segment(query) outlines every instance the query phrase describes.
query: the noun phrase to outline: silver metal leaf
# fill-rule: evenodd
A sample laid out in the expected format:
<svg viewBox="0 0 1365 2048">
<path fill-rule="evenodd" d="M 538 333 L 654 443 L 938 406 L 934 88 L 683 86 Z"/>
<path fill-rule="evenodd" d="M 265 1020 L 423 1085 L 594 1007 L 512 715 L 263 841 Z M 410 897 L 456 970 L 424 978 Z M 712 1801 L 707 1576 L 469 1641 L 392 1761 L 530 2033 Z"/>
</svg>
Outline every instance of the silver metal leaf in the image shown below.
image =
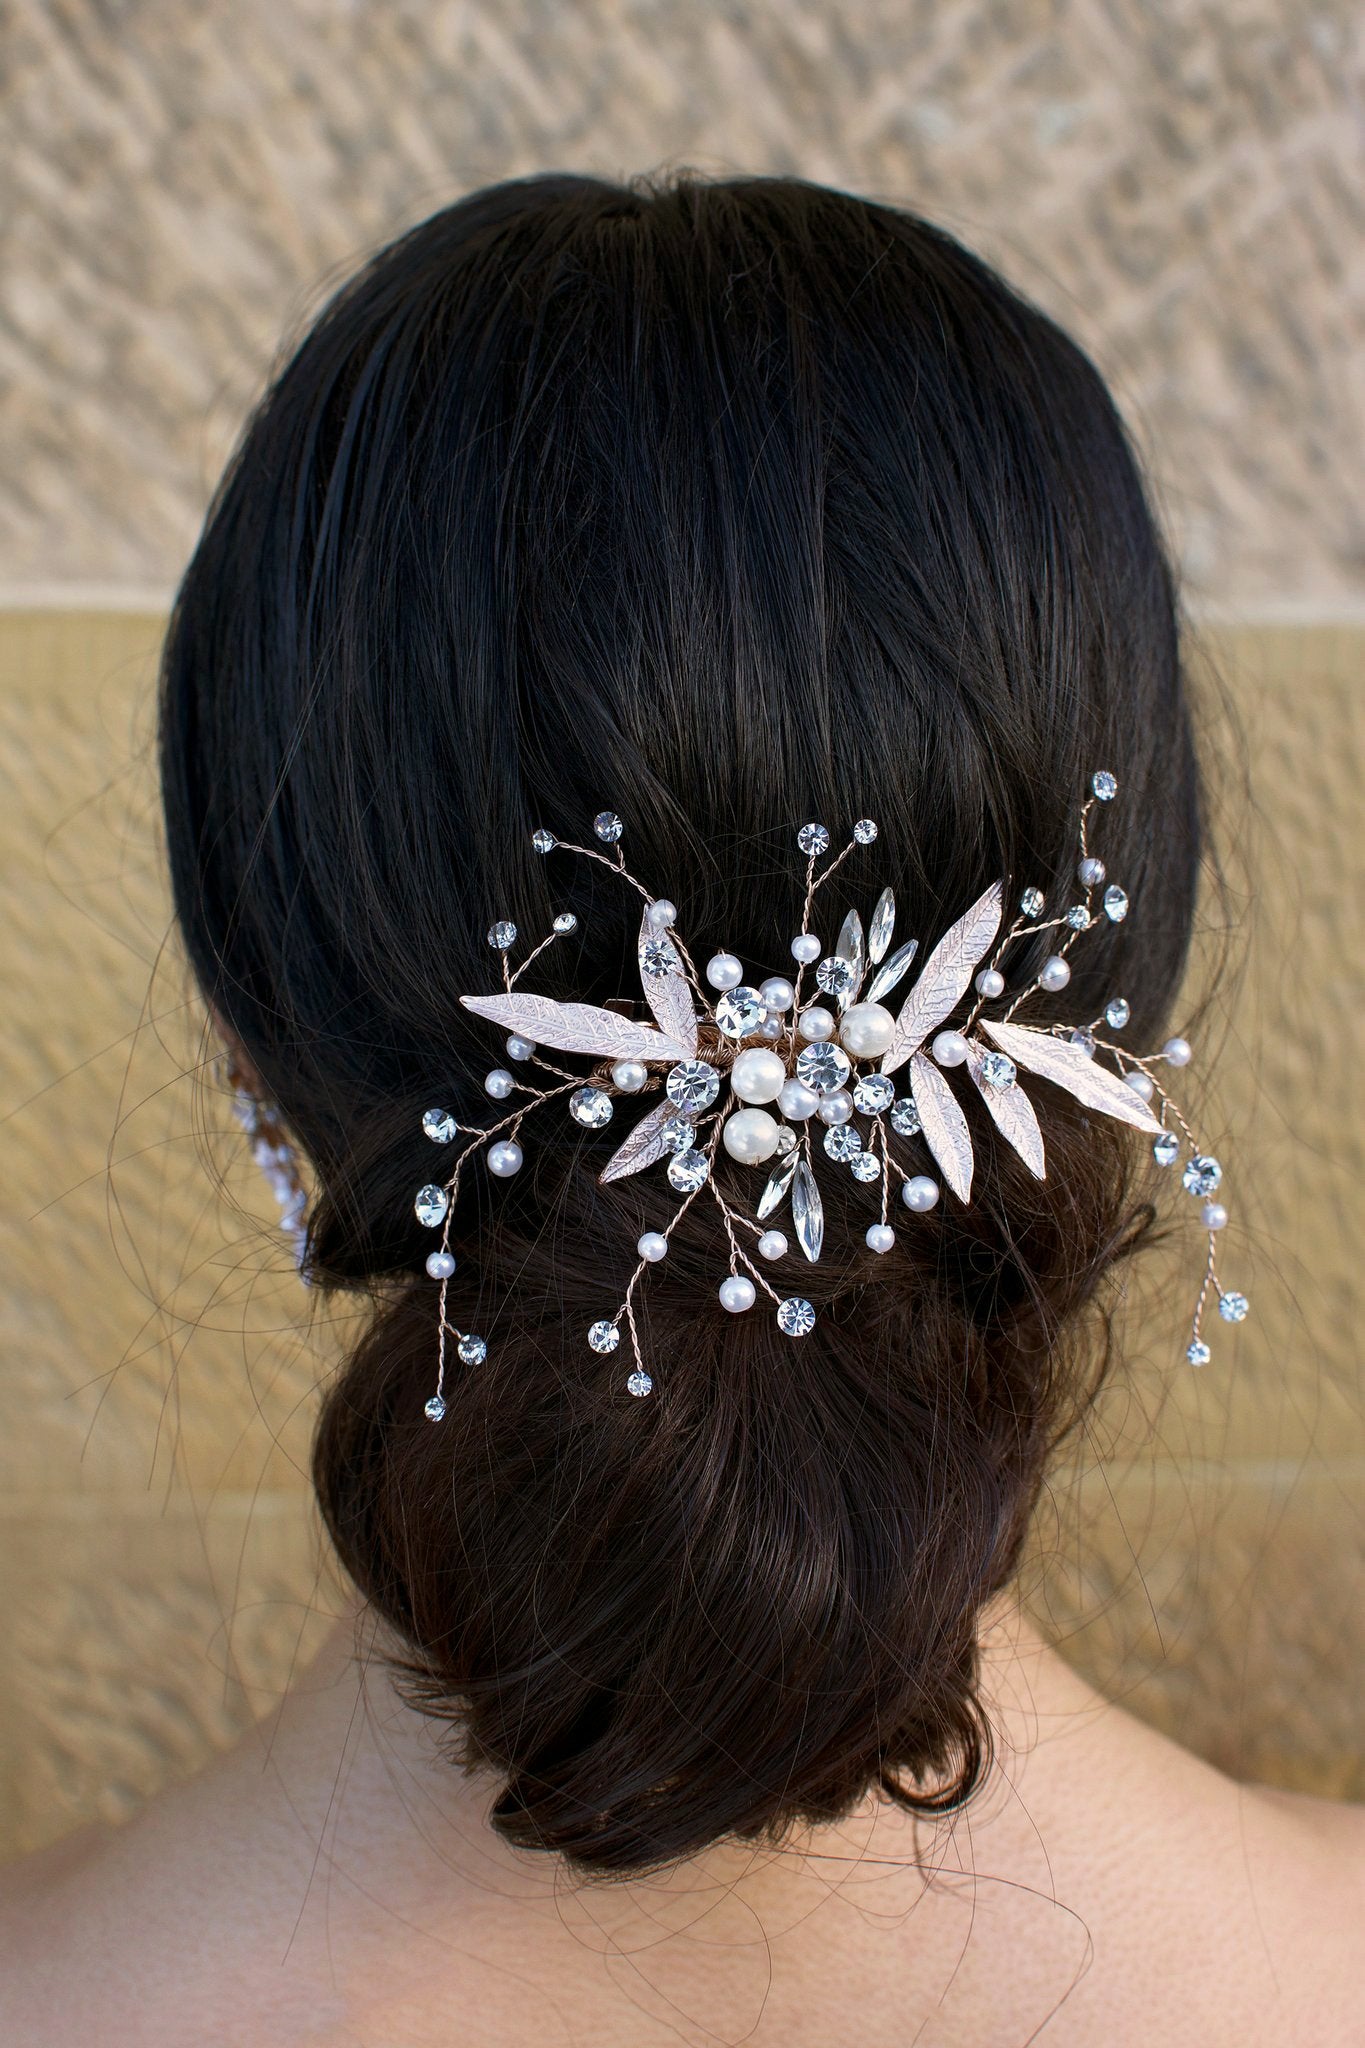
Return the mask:
<svg viewBox="0 0 1365 2048">
<path fill-rule="evenodd" d="M 867 987 L 863 999 L 869 1002 L 883 1002 L 904 979 L 918 951 L 918 939 L 910 939 L 902 944 L 877 970 Z"/>
<path fill-rule="evenodd" d="M 756 1213 L 758 1221 L 765 1220 L 779 1208 L 792 1185 L 799 1158 L 798 1151 L 794 1147 L 774 1167 L 758 1203 Z"/>
<path fill-rule="evenodd" d="M 666 931 L 651 926 L 647 911 L 642 918 L 637 947 L 643 991 L 650 1009 L 663 1033 L 684 1047 L 688 1055 L 695 1054 L 698 1042 L 698 1027 L 692 990 L 687 980 L 680 955 Z M 645 950 L 647 944 L 670 962 L 665 973 L 651 975 L 645 971 Z"/>
<path fill-rule="evenodd" d="M 671 1153 L 672 1147 L 663 1137 L 664 1127 L 678 1114 L 676 1104 L 666 1098 L 636 1124 L 599 1173 L 599 1182 L 607 1183 L 635 1174 Z"/>
<path fill-rule="evenodd" d="M 911 1055 L 911 1084 L 915 1103 L 920 1115 L 923 1136 L 948 1185 L 963 1203 L 969 1201 L 974 1168 L 974 1155 L 966 1119 L 943 1075 L 921 1051 Z"/>
<path fill-rule="evenodd" d="M 674 1062 L 687 1056 L 686 1048 L 674 1038 L 601 1007 L 579 1003 L 562 1004 L 533 994 L 512 993 L 482 997 L 461 996 L 462 1007 L 544 1047 L 587 1054 L 599 1059 L 635 1058 L 656 1062 Z"/>
<path fill-rule="evenodd" d="M 853 978 L 848 988 L 837 997 L 837 1006 L 841 1013 L 857 1000 L 865 969 L 865 945 L 862 921 L 856 909 L 850 909 L 844 921 L 834 948 L 836 956 L 848 962 L 853 971 Z"/>
<path fill-rule="evenodd" d="M 972 1044 L 968 1057 L 969 1072 L 997 1128 L 1038 1180 L 1045 1179 L 1045 1154 L 1042 1134 L 1033 1106 L 1017 1082 L 1003 1089 L 992 1086 L 983 1075 L 981 1051 Z"/>
<path fill-rule="evenodd" d="M 894 891 L 888 885 L 877 899 L 867 933 L 867 954 L 870 965 L 878 965 L 886 955 L 894 929 L 896 910 Z"/>
<path fill-rule="evenodd" d="M 897 1070 L 950 1014 L 969 986 L 977 964 L 989 949 L 1000 926 L 1003 904 L 1002 884 L 996 883 L 953 925 L 934 948 L 897 1017 L 892 1043 L 881 1063 L 883 1073 Z"/>
<path fill-rule="evenodd" d="M 1117 1076 L 1099 1064 L 1081 1048 L 1034 1028 L 1005 1023 L 983 1021 L 981 1029 L 1020 1067 L 1055 1083 L 1089 1108 L 1154 1134 L 1162 1128 L 1159 1119 L 1144 1101 Z"/>
<path fill-rule="evenodd" d="M 801 1250 L 808 1261 L 815 1263 L 820 1257 L 823 1243 L 824 1227 L 823 1205 L 818 1186 L 810 1166 L 804 1158 L 798 1158 L 791 1188 L 792 1216 Z"/>
</svg>

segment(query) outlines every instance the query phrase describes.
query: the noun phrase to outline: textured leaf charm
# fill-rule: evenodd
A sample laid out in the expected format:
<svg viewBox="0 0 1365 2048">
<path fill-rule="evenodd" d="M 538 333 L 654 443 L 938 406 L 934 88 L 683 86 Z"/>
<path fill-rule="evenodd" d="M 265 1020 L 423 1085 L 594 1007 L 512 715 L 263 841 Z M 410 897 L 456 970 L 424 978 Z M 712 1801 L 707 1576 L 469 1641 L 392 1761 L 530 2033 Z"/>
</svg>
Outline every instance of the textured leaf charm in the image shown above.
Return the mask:
<svg viewBox="0 0 1365 2048">
<path fill-rule="evenodd" d="M 1043 1138 L 1032 1104 L 1017 1083 L 1002 1089 L 991 1084 L 984 1076 L 980 1048 L 971 1044 L 967 1063 L 970 1074 L 997 1128 L 1038 1180 L 1045 1179 L 1045 1158 Z"/>
<path fill-rule="evenodd" d="M 920 1051 L 911 1055 L 911 1083 L 915 1104 L 920 1116 L 923 1136 L 948 1185 L 964 1204 L 969 1201 L 974 1167 L 974 1155 L 966 1119 L 941 1072 Z"/>
<path fill-rule="evenodd" d="M 641 922 L 637 949 L 643 990 L 648 1005 L 664 1035 L 676 1041 L 690 1055 L 695 1053 L 698 1041 L 698 1028 L 692 991 L 686 977 L 680 955 L 666 932 L 651 925 L 647 910 Z"/>
<path fill-rule="evenodd" d="M 633 1175 L 668 1155 L 673 1148 L 663 1137 L 664 1127 L 679 1114 L 672 1100 L 666 1098 L 637 1123 L 600 1172 L 598 1181 L 606 1183 Z"/>
<path fill-rule="evenodd" d="M 1099 1066 L 1081 1049 L 1040 1030 L 1011 1024 L 983 1021 L 981 1028 L 1018 1066 L 1053 1082 L 1091 1109 L 1155 1134 L 1162 1129 L 1159 1119 L 1134 1091 L 1109 1070 Z"/>
<path fill-rule="evenodd" d="M 645 1061 L 672 1062 L 685 1058 L 687 1049 L 672 1037 L 601 1007 L 579 1003 L 562 1004 L 533 994 L 512 993 L 482 997 L 461 996 L 461 1006 L 547 1048 L 587 1054 L 599 1059 L 637 1058 Z"/>
<path fill-rule="evenodd" d="M 894 892 L 888 885 L 881 893 L 877 900 L 867 932 L 867 959 L 872 966 L 879 965 L 886 955 L 894 929 L 896 910 Z"/>
<path fill-rule="evenodd" d="M 1003 900 L 1001 883 L 993 884 L 967 913 L 953 925 L 934 948 L 897 1017 L 892 1044 L 880 1063 L 883 1073 L 895 1072 L 950 1014 L 968 987 L 977 965 L 993 943 L 1001 921 Z"/>
<path fill-rule="evenodd" d="M 821 1254 L 824 1230 L 823 1204 L 813 1172 L 806 1159 L 797 1159 L 791 1192 L 793 1222 L 801 1249 L 808 1261 L 817 1262 Z"/>
<path fill-rule="evenodd" d="M 917 953 L 919 941 L 912 939 L 905 942 L 880 966 L 867 987 L 863 999 L 869 1002 L 881 1002 L 892 993 L 905 977 Z"/>
<path fill-rule="evenodd" d="M 758 1220 L 765 1220 L 779 1208 L 792 1185 L 799 1157 L 794 1147 L 773 1169 L 757 1205 L 756 1214 Z"/>
<path fill-rule="evenodd" d="M 857 1000 L 865 969 L 865 946 L 862 922 L 856 909 L 850 909 L 841 928 L 835 947 L 835 955 L 848 963 L 852 971 L 852 979 L 848 987 L 837 996 L 837 1007 L 841 1013 Z"/>
</svg>

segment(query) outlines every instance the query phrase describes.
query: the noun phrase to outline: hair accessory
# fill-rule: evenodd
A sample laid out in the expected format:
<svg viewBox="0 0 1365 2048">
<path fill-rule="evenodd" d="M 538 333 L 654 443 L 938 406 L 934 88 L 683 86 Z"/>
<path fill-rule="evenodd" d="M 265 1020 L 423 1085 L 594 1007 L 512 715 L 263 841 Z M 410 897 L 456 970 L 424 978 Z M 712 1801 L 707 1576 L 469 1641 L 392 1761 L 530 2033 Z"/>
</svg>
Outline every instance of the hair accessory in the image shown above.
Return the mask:
<svg viewBox="0 0 1365 2048">
<path fill-rule="evenodd" d="M 250 1143 L 254 1159 L 268 1181 L 280 1211 L 279 1229 L 291 1248 L 296 1265 L 306 1280 L 305 1263 L 307 1245 L 306 1194 L 295 1155 L 276 1105 L 257 1096 L 231 1053 L 224 1053 L 220 1071 L 234 1095 L 234 1113 Z"/>
<path fill-rule="evenodd" d="M 498 918 L 487 935 L 502 964 L 503 992 L 461 997 L 464 1008 L 506 1030 L 508 1059 L 556 1078 L 543 1087 L 496 1066 L 484 1081 L 489 1098 L 513 1106 L 488 1128 L 463 1124 L 442 1108 L 425 1112 L 422 1129 L 440 1147 L 467 1139 L 443 1181 L 423 1185 L 414 1202 L 419 1221 L 442 1232 L 426 1270 L 440 1283 L 438 1379 L 426 1416 L 444 1416 L 447 1337 L 467 1364 L 486 1356 L 486 1343 L 449 1322 L 450 1232 L 462 1172 L 480 1149 L 494 1177 L 513 1176 L 524 1162 L 519 1133 L 526 1116 L 559 1098 L 584 1130 L 604 1129 L 625 1097 L 660 1095 L 606 1161 L 599 1178 L 608 1183 L 659 1164 L 674 1199 L 670 1216 L 638 1239 L 639 1260 L 620 1303 L 585 1332 L 592 1351 L 613 1354 L 625 1330 L 632 1362 L 627 1391 L 645 1397 L 654 1385 L 642 1358 L 633 1302 L 649 1267 L 668 1256 L 671 1232 L 693 1203 L 708 1196 L 717 1207 L 724 1268 L 716 1291 L 721 1308 L 739 1314 L 767 1295 L 783 1332 L 797 1338 L 813 1329 L 816 1310 L 795 1286 L 783 1292 L 764 1273 L 794 1256 L 819 1261 L 826 1229 L 814 1150 L 867 1186 L 873 1215 L 864 1238 L 874 1255 L 894 1248 L 893 1186 L 910 1214 L 925 1215 L 939 1203 L 942 1186 L 914 1151 L 922 1146 L 953 1196 L 968 1203 L 976 1164 L 969 1126 L 946 1075 L 961 1067 L 1002 1137 L 1039 1181 L 1046 1173 L 1044 1135 L 1020 1072 L 1062 1088 L 1091 1110 L 1149 1132 L 1158 1165 L 1172 1167 L 1187 1146 L 1182 1185 L 1199 1202 L 1209 1248 L 1185 1357 L 1194 1366 L 1208 1362 L 1202 1317 L 1212 1292 L 1225 1322 L 1240 1323 L 1249 1311 L 1246 1295 L 1224 1291 L 1216 1270 L 1217 1235 L 1228 1219 L 1218 1195 L 1223 1175 L 1169 1095 L 1159 1070 L 1187 1066 L 1192 1048 L 1180 1037 L 1142 1058 L 1100 1033 L 1126 1025 L 1130 1006 L 1117 995 L 1091 1024 L 1036 1026 L 1014 1020 L 1036 993 L 1058 994 L 1071 979 L 1070 953 L 1087 929 L 1126 918 L 1130 901 L 1089 848 L 1091 816 L 1118 793 L 1114 775 L 1097 771 L 1079 817 L 1078 901 L 1045 922 L 1043 892 L 1028 887 L 1004 931 L 1005 884 L 993 884 L 935 945 L 895 1011 L 889 1005 L 918 955 L 915 938 L 892 948 L 897 913 L 892 889 L 881 890 L 867 924 L 850 908 L 829 951 L 811 927 L 817 896 L 851 854 L 878 837 L 874 820 L 857 821 L 848 845 L 822 868 L 831 834 L 812 822 L 795 835 L 807 862 L 803 913 L 790 947 L 795 973 L 750 983 L 737 956 L 720 950 L 698 971 L 678 930 L 675 904 L 652 895 L 624 864 L 620 816 L 604 811 L 593 822 L 599 848 L 566 844 L 541 828 L 532 839 L 539 854 L 560 850 L 609 865 L 644 899 L 637 953 L 648 1024 L 606 1008 L 519 992 L 517 983 L 536 957 L 578 922 L 566 912 L 514 972 L 508 962 L 517 927 Z M 737 1163 L 766 1170 L 751 1216 L 724 1195 L 712 1174 L 719 1148 Z M 1062 936 L 1029 982 L 1010 990 L 1004 965 L 1016 940 L 1052 929 Z M 570 1073 L 544 1054 L 586 1055 L 592 1072 Z M 971 991 L 970 1010 L 958 1028 L 947 1022 Z M 775 1222 L 786 1210 L 795 1245 Z M 803 1000 L 808 971 L 816 993 Z"/>
</svg>

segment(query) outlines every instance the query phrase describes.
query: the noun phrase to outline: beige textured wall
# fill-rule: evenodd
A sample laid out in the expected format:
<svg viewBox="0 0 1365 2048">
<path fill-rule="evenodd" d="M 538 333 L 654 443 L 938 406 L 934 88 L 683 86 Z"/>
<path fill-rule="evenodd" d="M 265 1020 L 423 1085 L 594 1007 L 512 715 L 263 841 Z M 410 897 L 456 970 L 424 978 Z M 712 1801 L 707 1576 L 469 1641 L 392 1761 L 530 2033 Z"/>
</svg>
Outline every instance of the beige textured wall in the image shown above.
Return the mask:
<svg viewBox="0 0 1365 2048">
<path fill-rule="evenodd" d="M 1209 1121 L 1233 1173 L 1237 1220 L 1226 1262 L 1246 1277 L 1254 1318 L 1199 1376 L 1173 1362 L 1193 1244 L 1131 1304 L 1129 1361 L 1043 1520 L 1030 1594 L 1076 1660 L 1147 1715 L 1231 1766 L 1299 1785 L 1365 1794 L 1359 1672 L 1365 1647 L 1365 1427 L 1359 1370 L 1362 1119 L 1349 1068 L 1362 1001 L 1360 418 L 1365 201 L 1349 130 L 1359 67 L 1348 0 L 1207 8 L 1132 0 L 795 0 L 755 7 L 685 0 L 340 6 L 19 0 L 6 21 L 0 291 L 0 966 L 7 1003 L 0 1090 L 6 1370 L 0 1381 L 0 1854 L 50 1839 L 93 1813 L 116 1817 L 231 1738 L 306 1656 L 334 1600 L 303 1483 L 311 1390 L 338 1333 L 312 1330 L 287 1263 L 238 1211 L 261 1197 L 230 1141 L 226 1190 L 210 1178 L 186 1069 L 199 1055 L 198 1025 L 166 938 L 147 744 L 158 615 L 228 444 L 279 340 L 356 253 L 472 182 L 549 165 L 636 171 L 666 160 L 801 172 L 916 203 L 956 227 L 1079 333 L 1107 368 L 1146 447 L 1194 597 L 1226 619 L 1211 646 L 1247 727 L 1259 811 L 1229 816 L 1250 870 L 1248 973 L 1225 1022 Z"/>
</svg>

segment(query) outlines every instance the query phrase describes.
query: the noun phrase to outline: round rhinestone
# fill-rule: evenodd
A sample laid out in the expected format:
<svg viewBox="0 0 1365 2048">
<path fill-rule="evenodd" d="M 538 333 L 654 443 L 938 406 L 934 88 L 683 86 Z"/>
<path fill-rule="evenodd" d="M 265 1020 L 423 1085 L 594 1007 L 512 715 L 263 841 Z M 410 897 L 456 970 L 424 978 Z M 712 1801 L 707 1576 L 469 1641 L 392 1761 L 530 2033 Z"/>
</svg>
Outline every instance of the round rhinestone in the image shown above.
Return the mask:
<svg viewBox="0 0 1365 2048">
<path fill-rule="evenodd" d="M 868 1184 L 880 1178 L 882 1169 L 879 1161 L 875 1154 L 869 1151 L 863 1150 L 854 1155 L 849 1161 L 850 1171 L 859 1182 Z"/>
<path fill-rule="evenodd" d="M 595 834 L 602 843 L 613 844 L 621 839 L 623 828 L 622 819 L 612 811 L 603 811 L 594 818 L 593 828 Z"/>
<path fill-rule="evenodd" d="M 862 1137 L 851 1123 L 845 1123 L 826 1128 L 823 1138 L 823 1149 L 830 1158 L 840 1163 L 848 1163 L 862 1151 Z"/>
<path fill-rule="evenodd" d="M 991 1088 L 1002 1091 L 1014 1085 L 1017 1071 L 1015 1063 L 1000 1051 L 986 1051 L 980 1057 L 980 1076 Z"/>
<path fill-rule="evenodd" d="M 553 929 L 556 935 L 569 935 L 576 931 L 578 926 L 577 916 L 571 912 L 563 912 L 556 915 L 553 920 Z"/>
<path fill-rule="evenodd" d="M 1207 1364 L 1211 1357 L 1210 1348 L 1206 1342 L 1201 1339 L 1196 1338 L 1188 1345 L 1185 1356 L 1189 1364 L 1196 1367 L 1201 1367 Z"/>
<path fill-rule="evenodd" d="M 1085 887 L 1090 888 L 1097 886 L 1105 880 L 1106 871 L 1104 861 L 1091 856 L 1082 859 L 1078 864 L 1077 877 Z"/>
<path fill-rule="evenodd" d="M 1093 1033 L 1088 1027 L 1079 1027 L 1071 1031 L 1069 1038 L 1069 1043 L 1085 1053 L 1087 1057 L 1093 1057 L 1096 1049 L 1096 1041 Z"/>
<path fill-rule="evenodd" d="M 815 978 L 822 991 L 835 996 L 844 995 L 852 989 L 856 978 L 855 970 L 851 962 L 837 955 L 832 955 L 820 961 L 816 969 Z"/>
<path fill-rule="evenodd" d="M 1131 1016 L 1131 1009 L 1127 1000 L 1121 997 L 1116 997 L 1107 1004 L 1105 1011 L 1106 1022 L 1113 1029 L 1123 1029 L 1128 1023 Z"/>
<path fill-rule="evenodd" d="M 626 1382 L 628 1392 L 634 1397 L 641 1398 L 648 1396 L 651 1392 L 653 1383 L 651 1377 L 642 1370 L 637 1369 L 631 1373 Z"/>
<path fill-rule="evenodd" d="M 670 1183 L 677 1192 L 684 1194 L 693 1194 L 706 1183 L 709 1175 L 709 1159 L 700 1149 L 691 1148 L 674 1153 L 668 1161 L 667 1174 Z"/>
<path fill-rule="evenodd" d="M 593 1129 L 602 1127 L 612 1118 L 613 1104 L 610 1096 L 602 1089 L 592 1086 L 586 1086 L 575 1091 L 569 1098 L 569 1110 L 575 1121 L 585 1128 Z"/>
<path fill-rule="evenodd" d="M 826 1094 L 843 1087 L 848 1080 L 851 1070 L 849 1058 L 842 1048 L 828 1041 L 808 1043 L 798 1055 L 796 1061 L 796 1077 L 818 1094 Z"/>
<path fill-rule="evenodd" d="M 689 1117 L 678 1114 L 665 1120 L 661 1126 L 660 1135 L 662 1143 L 671 1151 L 686 1150 L 693 1145 L 695 1138 L 694 1124 Z"/>
<path fill-rule="evenodd" d="M 906 1137 L 914 1136 L 920 1133 L 922 1126 L 921 1119 L 916 1105 L 910 1097 L 904 1097 L 894 1103 L 890 1116 L 890 1122 L 897 1134 Z"/>
<path fill-rule="evenodd" d="M 1174 1164 L 1179 1154 L 1179 1141 L 1175 1134 L 1170 1132 L 1164 1132 L 1154 1140 L 1152 1148 L 1154 1159 L 1159 1166 L 1166 1168 Z"/>
<path fill-rule="evenodd" d="M 1092 777 L 1091 786 L 1095 797 L 1104 802 L 1112 801 L 1117 792 L 1118 784 L 1115 775 L 1107 770 L 1099 770 Z"/>
<path fill-rule="evenodd" d="M 856 821 L 853 828 L 853 837 L 858 844 L 871 844 L 878 836 L 878 827 L 875 821 L 867 818 Z"/>
<path fill-rule="evenodd" d="M 514 944 L 517 936 L 517 927 L 512 921 L 503 919 L 495 922 L 488 930 L 487 939 L 490 946 L 503 951 Z"/>
<path fill-rule="evenodd" d="M 671 942 L 663 937 L 652 937 L 646 940 L 640 951 L 640 964 L 642 973 L 647 979 L 657 980 L 673 972 L 677 956 Z"/>
<path fill-rule="evenodd" d="M 449 1199 L 445 1189 L 435 1184 L 427 1184 L 419 1190 L 414 1202 L 414 1210 L 419 1222 L 429 1228 L 437 1227 L 445 1219 L 449 1206 Z"/>
<path fill-rule="evenodd" d="M 1199 1198 L 1206 1198 L 1217 1191 L 1222 1179 L 1222 1169 L 1216 1158 L 1206 1155 L 1195 1155 L 1187 1162 L 1182 1175 L 1182 1184 L 1186 1191 Z"/>
<path fill-rule="evenodd" d="M 1021 913 L 1027 918 L 1038 918 L 1045 908 L 1045 898 L 1043 892 L 1036 887 L 1028 887 L 1022 894 L 1019 905 Z"/>
<path fill-rule="evenodd" d="M 781 1301 L 777 1311 L 777 1319 L 780 1329 L 789 1336 L 802 1336 L 809 1333 L 815 1322 L 815 1312 L 811 1303 L 804 1298 L 792 1297 Z"/>
<path fill-rule="evenodd" d="M 810 856 L 822 854 L 828 850 L 830 843 L 830 835 L 826 827 L 818 823 L 808 823 L 798 830 L 797 842 L 801 851 Z"/>
<path fill-rule="evenodd" d="M 482 1363 L 487 1357 L 487 1344 L 480 1336 L 471 1334 L 460 1337 L 457 1346 L 458 1356 L 463 1363 L 473 1365 Z"/>
<path fill-rule="evenodd" d="M 1129 900 L 1124 890 L 1116 885 L 1112 885 L 1105 890 L 1103 901 L 1104 912 L 1110 921 L 1114 923 L 1122 922 L 1128 914 Z"/>
<path fill-rule="evenodd" d="M 423 1113 L 422 1124 L 423 1131 L 432 1142 L 441 1145 L 449 1144 L 459 1132 L 457 1122 L 449 1111 L 438 1108 L 432 1108 Z"/>
<path fill-rule="evenodd" d="M 710 1107 L 716 1099 L 719 1089 L 719 1076 L 715 1068 L 702 1060 L 689 1060 L 680 1063 L 670 1070 L 665 1083 L 668 1098 L 680 1108 L 695 1113 Z"/>
<path fill-rule="evenodd" d="M 894 1085 L 889 1076 L 877 1073 L 862 1076 L 854 1083 L 853 1094 L 855 1108 L 865 1114 L 878 1114 L 886 1110 L 894 1100 Z"/>
<path fill-rule="evenodd" d="M 1092 921 L 1090 912 L 1082 903 L 1070 907 L 1066 914 L 1066 922 L 1074 930 L 1082 932 L 1088 929 Z"/>
<path fill-rule="evenodd" d="M 610 1354 L 617 1349 L 620 1339 L 620 1332 L 616 1323 L 608 1318 L 593 1322 L 588 1332 L 588 1343 L 595 1353 Z"/>
<path fill-rule="evenodd" d="M 431 1422 L 438 1422 L 443 1419 L 446 1412 L 446 1404 L 441 1395 L 437 1394 L 428 1399 L 424 1408 L 425 1415 Z"/>
<path fill-rule="evenodd" d="M 1246 1319 L 1250 1306 L 1248 1298 L 1240 1292 L 1232 1291 L 1219 1295 L 1219 1314 L 1224 1321 L 1233 1324 L 1240 1323 Z"/>
<path fill-rule="evenodd" d="M 540 854 L 546 854 L 555 848 L 556 841 L 553 835 L 545 828 L 537 828 L 532 835 L 532 844 L 535 851 Z"/>
<path fill-rule="evenodd" d="M 714 1013 L 717 1026 L 725 1036 L 739 1040 L 757 1030 L 764 1017 L 765 1007 L 758 989 L 745 985 L 740 985 L 720 995 L 715 1004 Z"/>
</svg>

